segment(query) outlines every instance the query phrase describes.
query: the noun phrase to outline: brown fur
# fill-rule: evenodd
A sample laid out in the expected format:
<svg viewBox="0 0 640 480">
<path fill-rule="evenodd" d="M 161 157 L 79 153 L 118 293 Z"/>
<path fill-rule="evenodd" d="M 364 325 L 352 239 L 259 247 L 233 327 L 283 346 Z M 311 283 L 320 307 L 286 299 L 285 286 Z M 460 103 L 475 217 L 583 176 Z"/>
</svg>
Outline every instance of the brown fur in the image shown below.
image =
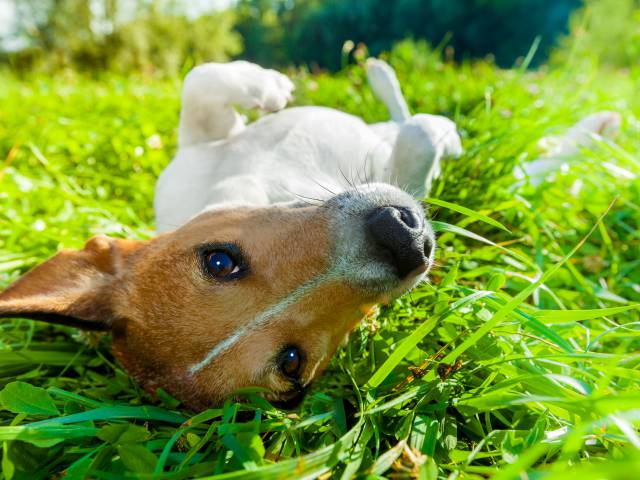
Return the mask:
<svg viewBox="0 0 640 480">
<path fill-rule="evenodd" d="M 0 294 L 0 316 L 34 318 L 92 329 L 111 330 L 113 352 L 128 371 L 152 394 L 160 386 L 193 408 L 200 409 L 218 403 L 241 387 L 262 386 L 274 392 L 269 398 L 286 398 L 294 386 L 276 369 L 275 356 L 285 345 L 297 345 L 304 353 L 302 384 L 306 385 L 323 370 L 338 345 L 362 316 L 363 308 L 379 299 L 351 288 L 339 281 L 322 285 L 262 327 L 250 332 L 231 348 L 195 374 L 189 374 L 189 366 L 201 361 L 214 346 L 300 285 L 330 267 L 333 248 L 326 211 L 318 207 L 295 208 L 269 207 L 265 208 L 240 208 L 204 213 L 176 231 L 161 235 L 149 241 L 131 241 L 99 237 L 90 240 L 83 250 L 61 252 L 23 277 Z M 251 268 L 246 278 L 220 282 L 203 274 L 196 251 L 198 247 L 208 242 L 234 242 L 243 250 Z"/>
</svg>

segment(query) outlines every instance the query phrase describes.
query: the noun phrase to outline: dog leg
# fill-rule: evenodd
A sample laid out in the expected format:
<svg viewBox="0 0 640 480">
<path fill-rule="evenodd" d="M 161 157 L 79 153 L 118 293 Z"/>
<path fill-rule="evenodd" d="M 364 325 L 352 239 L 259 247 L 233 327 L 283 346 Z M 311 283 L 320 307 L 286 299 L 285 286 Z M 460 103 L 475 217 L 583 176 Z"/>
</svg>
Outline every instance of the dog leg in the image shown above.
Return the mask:
<svg viewBox="0 0 640 480">
<path fill-rule="evenodd" d="M 245 61 L 237 61 L 225 64 L 209 63 L 198 66 L 191 70 L 185 79 L 182 95 L 182 106 L 180 118 L 178 143 L 180 147 L 224 139 L 236 134 L 244 128 L 246 119 L 234 109 L 234 104 L 247 109 L 257 108 L 267 111 L 277 111 L 285 107 L 294 88 L 292 82 L 284 75 Z"/>
<path fill-rule="evenodd" d="M 610 111 L 601 111 L 587 116 L 583 118 L 577 123 L 566 131 L 563 135 L 555 137 L 545 137 L 540 140 L 539 144 L 546 152 L 547 156 L 552 157 L 557 157 L 574 155 L 578 154 L 581 148 L 589 148 L 593 146 L 596 138 L 613 138 L 619 133 L 622 120 L 621 116 L 618 112 Z"/>
<path fill-rule="evenodd" d="M 419 197 L 428 195 L 433 181 L 440 175 L 441 168 L 440 163 L 442 158 L 457 157 L 462 153 L 461 140 L 457 133 L 455 123 L 443 117 L 424 114 L 417 114 L 401 125 L 396 138 L 388 169 L 391 182 L 396 184 L 410 193 Z"/>
<path fill-rule="evenodd" d="M 366 70 L 368 82 L 374 93 L 386 106 L 394 122 L 404 122 L 410 118 L 410 114 L 409 109 L 401 91 L 398 79 L 392 67 L 385 62 L 381 60 L 373 58 L 368 58 L 366 64 Z"/>
<path fill-rule="evenodd" d="M 591 149 L 597 146 L 597 142 L 607 138 L 613 138 L 619 133 L 622 121 L 621 115 L 614 111 L 601 111 L 586 116 L 560 136 L 544 137 L 537 143 L 544 151 L 543 155 L 539 158 L 514 167 L 513 174 L 518 181 L 528 178 L 530 185 L 537 186 L 544 182 L 547 177 L 564 168 L 569 168 L 569 161 L 572 157 L 579 161 L 581 157 L 580 153 L 582 149 Z M 633 175 L 623 170 L 616 170 L 617 175 Z M 612 168 L 610 163 L 604 162 L 608 169 Z"/>
</svg>

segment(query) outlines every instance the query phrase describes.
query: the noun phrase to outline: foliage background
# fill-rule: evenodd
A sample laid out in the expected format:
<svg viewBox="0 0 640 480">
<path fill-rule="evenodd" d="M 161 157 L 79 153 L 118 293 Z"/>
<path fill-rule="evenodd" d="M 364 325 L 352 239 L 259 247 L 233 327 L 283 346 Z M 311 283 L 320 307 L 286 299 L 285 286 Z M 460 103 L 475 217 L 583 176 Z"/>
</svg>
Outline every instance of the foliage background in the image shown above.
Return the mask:
<svg viewBox="0 0 640 480">
<path fill-rule="evenodd" d="M 559 36 L 547 62 L 543 45 L 532 56 L 542 64 L 534 70 L 526 60 L 509 69 L 498 68 L 492 59 L 469 59 L 456 32 L 436 48 L 418 39 L 396 42 L 392 35 L 384 37 L 386 44 L 357 46 L 376 31 L 353 30 L 353 50 L 340 51 L 344 37 L 335 36 L 335 51 L 288 69 L 297 84 L 296 103 L 333 106 L 377 122 L 388 116 L 367 85 L 361 63 L 368 50 L 391 48 L 384 55 L 396 69 L 412 111 L 443 114 L 457 121 L 466 152 L 460 159 L 446 163 L 429 208 L 439 231 L 438 265 L 429 283 L 382 309 L 378 317 L 365 320 L 313 388 L 299 412 L 282 412 L 255 396 L 195 415 L 166 394 L 150 399 L 111 357 L 108 337 L 80 336 L 73 329 L 18 319 L 0 323 L 0 433 L 2 478 L 259 478 L 446 478 L 627 479 L 640 469 L 640 372 L 638 303 L 640 299 L 640 70 L 637 63 L 639 6 L 636 0 L 590 0 L 571 14 L 568 34 Z M 293 14 L 317 19 L 340 7 L 334 2 L 302 2 L 282 11 L 282 4 L 243 2 L 231 11 L 189 17 L 178 2 L 136 4 L 140 11 L 107 36 L 87 30 L 86 2 L 57 1 L 59 19 L 23 33 L 35 39 L 23 50 L 5 51 L 0 91 L 0 287 L 63 247 L 74 248 L 96 233 L 135 238 L 152 236 L 152 197 L 155 180 L 175 150 L 181 76 L 195 61 L 229 58 L 260 44 L 268 62 L 289 64 L 293 57 L 278 45 L 291 42 Z M 540 156 L 539 138 L 560 133 L 587 114 L 604 109 L 620 111 L 624 120 L 620 136 L 582 151 L 539 186 L 514 182 L 512 167 Z M 529 51 L 531 36 L 504 61 L 509 66 Z M 336 73 L 308 70 L 313 63 L 334 68 L 346 64 Z M 502 2 L 466 2 L 498 10 Z M 43 2 L 26 2 L 24 8 L 41 8 Z M 527 22 L 514 18 L 508 29 Z M 218 34 L 221 42 L 201 42 Z"/>
<path fill-rule="evenodd" d="M 174 0 L 4 0 L 0 7 L 13 11 L 15 19 L 3 34 L 0 44 L 0 60 L 19 71 L 73 69 L 95 73 L 100 71 L 131 72 L 172 76 L 204 61 L 225 61 L 238 55 L 268 66 L 302 65 L 335 70 L 344 65 L 346 59 L 342 47 L 346 41 L 365 44 L 373 56 L 390 49 L 394 43 L 405 38 L 424 39 L 435 45 L 447 45 L 446 54 L 454 59 L 490 57 L 506 68 L 521 60 L 538 36 L 540 43 L 532 65 L 542 62 L 567 31 L 571 22 L 573 37 L 582 36 L 583 40 L 562 43 L 605 57 L 617 66 L 638 57 L 634 50 L 638 34 L 638 0 L 550 0 L 401 0 L 391 2 L 384 0 L 240 0 L 229 2 L 226 10 L 206 8 L 208 1 L 186 2 Z"/>
</svg>

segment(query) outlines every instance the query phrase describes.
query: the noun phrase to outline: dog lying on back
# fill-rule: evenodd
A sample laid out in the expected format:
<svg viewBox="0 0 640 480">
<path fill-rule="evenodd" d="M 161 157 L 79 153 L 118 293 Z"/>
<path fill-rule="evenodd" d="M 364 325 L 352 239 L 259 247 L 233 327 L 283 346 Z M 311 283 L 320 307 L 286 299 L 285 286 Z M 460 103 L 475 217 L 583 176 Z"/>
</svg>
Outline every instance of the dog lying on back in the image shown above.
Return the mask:
<svg viewBox="0 0 640 480">
<path fill-rule="evenodd" d="M 373 91 L 387 105 L 392 121 L 369 126 L 357 117 L 327 108 L 302 107 L 283 110 L 294 88 L 285 76 L 249 63 L 207 64 L 195 68 L 185 79 L 177 155 L 158 180 L 155 202 L 158 236 L 146 242 L 100 237 L 92 238 L 81 251 L 62 251 L 15 282 L 0 295 L 0 317 L 22 317 L 111 332 L 113 353 L 150 394 L 161 387 L 195 410 L 217 404 L 244 386 L 264 387 L 268 400 L 291 407 L 327 364 L 339 344 L 374 304 L 391 300 L 421 282 L 433 263 L 434 235 L 420 203 L 395 184 L 419 196 L 427 193 L 443 158 L 457 156 L 462 148 L 453 123 L 445 118 L 426 114 L 410 115 L 393 71 L 385 63 L 370 59 L 366 68 Z M 606 135 L 620 124 L 616 113 L 605 112 L 589 117 L 557 140 L 563 148 L 557 156 L 584 145 L 596 134 Z M 275 112 L 248 126 L 233 105 Z M 524 165 L 524 175 L 537 175 L 538 164 Z"/>
<path fill-rule="evenodd" d="M 461 143 L 454 123 L 444 117 L 424 114 L 410 115 L 394 72 L 387 64 L 379 60 L 368 59 L 367 74 L 373 90 L 389 109 L 393 121 L 369 125 L 355 116 L 324 107 L 299 107 L 282 110 L 290 98 L 294 87 L 290 80 L 282 74 L 243 61 L 226 64 L 207 64 L 194 68 L 186 77 L 183 91 L 177 155 L 158 180 L 155 199 L 157 231 L 172 230 L 203 210 L 238 205 L 264 206 L 297 200 L 326 199 L 330 194 L 342 192 L 354 183 L 385 182 L 422 197 L 440 171 L 440 160 L 444 157 L 458 156 L 461 152 Z M 275 112 L 248 126 L 233 105 Z"/>
<path fill-rule="evenodd" d="M 441 117 L 423 114 L 410 116 L 393 71 L 384 62 L 369 60 L 368 73 L 372 88 L 389 108 L 393 121 L 372 125 L 340 111 L 318 107 L 285 108 L 294 86 L 284 75 L 249 63 L 207 64 L 194 68 L 185 79 L 180 120 L 178 153 L 157 182 L 155 203 L 158 237 L 144 242 L 95 236 L 81 251 L 62 251 L 15 282 L 0 295 L 0 317 L 22 317 L 111 332 L 113 353 L 148 392 L 161 387 L 195 410 L 217 404 L 243 386 L 265 387 L 267 399 L 290 406 L 323 370 L 339 344 L 374 304 L 391 300 L 423 280 L 433 262 L 434 236 L 420 203 L 393 183 L 422 196 L 438 171 L 441 158 L 459 155 L 462 147 L 453 122 Z M 275 112 L 247 126 L 233 105 Z"/>
</svg>

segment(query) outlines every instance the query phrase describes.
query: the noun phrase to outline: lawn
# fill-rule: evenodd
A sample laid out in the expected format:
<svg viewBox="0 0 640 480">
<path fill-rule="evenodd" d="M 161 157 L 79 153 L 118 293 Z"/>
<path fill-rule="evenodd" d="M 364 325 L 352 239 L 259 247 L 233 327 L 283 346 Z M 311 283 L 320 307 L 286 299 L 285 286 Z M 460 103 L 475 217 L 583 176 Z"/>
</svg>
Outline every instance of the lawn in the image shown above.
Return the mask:
<svg viewBox="0 0 640 480">
<path fill-rule="evenodd" d="M 501 70 L 486 62 L 451 64 L 420 46 L 404 42 L 390 54 L 412 111 L 444 114 L 458 123 L 466 154 L 447 164 L 431 195 L 430 212 L 439 233 L 437 263 L 430 282 L 388 305 L 359 326 L 312 389 L 298 412 L 279 411 L 258 397 L 197 413 L 186 410 L 167 394 L 150 399 L 110 355 L 108 336 L 80 335 L 74 329 L 25 320 L 4 320 L 0 325 L 0 434 L 3 478 L 201 478 L 359 478 L 630 479 L 640 470 L 640 130 L 640 69 L 611 71 L 570 58 L 567 64 L 535 70 Z M 106 76 L 92 79 L 72 73 L 18 79 L 5 71 L 0 80 L 0 288 L 62 248 L 78 248 L 94 233 L 142 239 L 153 235 L 152 199 L 155 180 L 175 152 L 180 80 Z M 571 158 L 569 166 L 538 186 L 514 182 L 512 167 L 540 156 L 539 138 L 561 133 L 589 112 L 617 109 L 624 117 L 621 135 Z M 296 103 L 333 106 L 374 121 L 387 119 L 382 105 L 372 97 L 360 66 L 354 65 L 333 76 L 291 72 L 298 86 Z M 613 173 L 603 162 L 622 168 L 629 174 Z"/>
</svg>

